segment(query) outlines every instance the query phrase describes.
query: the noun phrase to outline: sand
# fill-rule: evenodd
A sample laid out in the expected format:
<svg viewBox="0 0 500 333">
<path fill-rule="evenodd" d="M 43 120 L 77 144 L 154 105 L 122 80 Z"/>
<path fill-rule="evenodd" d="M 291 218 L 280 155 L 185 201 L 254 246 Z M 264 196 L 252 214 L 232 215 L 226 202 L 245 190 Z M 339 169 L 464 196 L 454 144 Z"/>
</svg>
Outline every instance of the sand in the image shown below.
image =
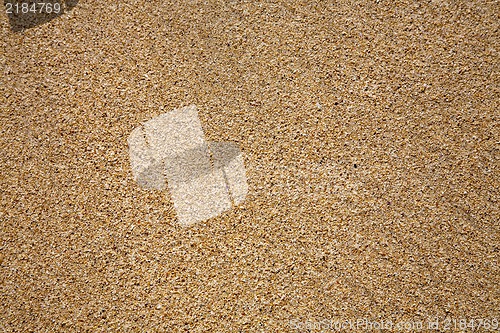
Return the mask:
<svg viewBox="0 0 500 333">
<path fill-rule="evenodd" d="M 178 332 L 320 332 L 319 321 L 334 331 L 333 322 L 359 320 L 425 323 L 437 317 L 441 330 L 458 331 L 452 320 L 500 320 L 500 119 L 500 6 L 498 1 L 282 1 L 128 1 L 112 2 L 83 0 L 69 12 L 23 32 L 12 31 L 5 11 L 0 17 L 0 94 L 1 240 L 0 329 L 7 332 L 83 331 Z M 243 153 L 249 191 L 245 201 L 217 217 L 186 228 L 178 225 L 172 201 L 164 191 L 142 190 L 133 180 L 128 157 L 127 137 L 138 124 L 170 110 L 196 104 L 207 141 L 235 142 Z"/>
</svg>

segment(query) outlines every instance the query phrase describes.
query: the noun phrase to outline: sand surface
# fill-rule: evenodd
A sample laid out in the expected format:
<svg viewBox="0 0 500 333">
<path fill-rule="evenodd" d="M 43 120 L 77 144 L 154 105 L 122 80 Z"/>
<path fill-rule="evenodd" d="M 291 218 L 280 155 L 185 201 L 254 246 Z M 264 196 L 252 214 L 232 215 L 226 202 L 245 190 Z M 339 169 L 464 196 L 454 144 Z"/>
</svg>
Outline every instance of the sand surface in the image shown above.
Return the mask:
<svg viewBox="0 0 500 333">
<path fill-rule="evenodd" d="M 0 16 L 0 238 L 0 330 L 10 332 L 83 331 L 246 332 L 306 332 L 306 322 L 367 319 L 403 322 L 454 319 L 500 319 L 500 5 L 498 1 L 179 1 L 81 1 L 72 11 L 23 32 L 12 31 L 5 11 Z M 126 138 L 138 124 L 169 110 L 196 104 L 207 140 L 236 142 L 243 153 L 250 191 L 245 201 L 219 216 L 185 229 L 177 224 L 172 201 L 165 192 L 141 190 L 132 178 Z"/>
</svg>

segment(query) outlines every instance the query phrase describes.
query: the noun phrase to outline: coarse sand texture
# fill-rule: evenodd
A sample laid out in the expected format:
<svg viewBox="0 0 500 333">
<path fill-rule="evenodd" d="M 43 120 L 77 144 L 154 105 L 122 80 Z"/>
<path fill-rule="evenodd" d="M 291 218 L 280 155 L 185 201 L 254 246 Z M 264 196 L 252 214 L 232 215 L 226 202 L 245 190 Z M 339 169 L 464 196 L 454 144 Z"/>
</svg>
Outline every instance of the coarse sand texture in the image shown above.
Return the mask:
<svg viewBox="0 0 500 333">
<path fill-rule="evenodd" d="M 7 13 L 7 4 L 26 0 L 4 0 L 0 22 L 0 332 L 313 332 L 348 331 L 438 332 L 497 331 L 500 319 L 500 3 L 496 0 L 201 0 L 157 1 L 135 0 L 106 1 L 51 0 L 50 13 Z"/>
</svg>

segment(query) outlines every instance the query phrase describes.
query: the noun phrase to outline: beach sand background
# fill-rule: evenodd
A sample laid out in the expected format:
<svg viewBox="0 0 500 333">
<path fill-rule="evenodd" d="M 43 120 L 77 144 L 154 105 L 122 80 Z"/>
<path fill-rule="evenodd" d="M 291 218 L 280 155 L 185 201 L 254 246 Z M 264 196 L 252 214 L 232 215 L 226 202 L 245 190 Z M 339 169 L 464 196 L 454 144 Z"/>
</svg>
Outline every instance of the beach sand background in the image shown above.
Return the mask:
<svg viewBox="0 0 500 333">
<path fill-rule="evenodd" d="M 500 213 L 499 208 L 500 180 L 500 5 L 498 1 L 171 1 L 122 1 L 118 2 L 82 1 L 70 12 L 24 32 L 12 32 L 6 13 L 0 14 L 1 74 L 0 94 L 1 240 L 0 328 L 4 331 L 48 331 L 287 332 L 323 320 L 421 321 L 500 318 Z M 243 151 L 249 186 L 247 201 L 220 216 L 188 228 L 179 227 L 168 192 L 141 190 L 133 180 L 128 159 L 127 137 L 138 124 L 167 111 L 196 103 L 207 141 L 235 141 Z"/>
</svg>

